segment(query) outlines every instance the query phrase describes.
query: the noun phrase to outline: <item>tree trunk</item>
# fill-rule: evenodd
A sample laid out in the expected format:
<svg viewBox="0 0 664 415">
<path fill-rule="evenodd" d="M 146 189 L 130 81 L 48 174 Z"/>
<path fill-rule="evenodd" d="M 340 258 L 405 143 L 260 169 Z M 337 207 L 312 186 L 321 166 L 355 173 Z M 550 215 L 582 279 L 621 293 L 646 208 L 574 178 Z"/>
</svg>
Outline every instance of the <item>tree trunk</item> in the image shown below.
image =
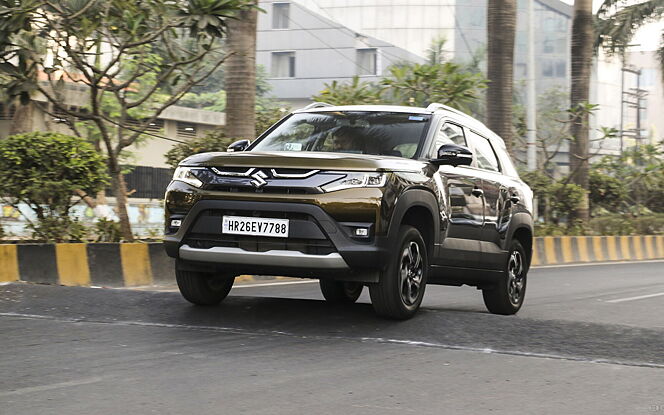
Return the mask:
<svg viewBox="0 0 664 415">
<path fill-rule="evenodd" d="M 15 102 L 15 111 L 12 120 L 9 133 L 10 135 L 26 133 L 33 131 L 34 105 L 31 101 L 25 105 L 21 104 L 18 99 Z"/>
<path fill-rule="evenodd" d="M 489 82 L 486 103 L 487 126 L 497 134 L 503 138 L 508 150 L 512 155 L 513 124 L 512 126 L 514 48 L 516 25 L 516 0 L 489 0 L 487 22 L 488 54 L 487 58 L 488 62 L 487 75 Z"/>
<path fill-rule="evenodd" d="M 111 177 L 111 185 L 113 193 L 116 199 L 116 211 L 120 224 L 121 231 L 123 239 L 127 241 L 133 241 L 134 239 L 132 232 L 127 210 L 127 197 L 126 186 L 122 172 L 120 167 L 114 163 L 109 163 L 109 170 Z"/>
<path fill-rule="evenodd" d="M 228 137 L 253 140 L 255 136 L 256 123 L 255 118 L 256 76 L 256 35 L 257 9 L 241 11 L 237 19 L 228 19 L 227 51 L 230 55 L 225 64 L 225 83 L 227 104 L 226 105 L 226 121 L 225 132 Z"/>
<path fill-rule="evenodd" d="M 574 0 L 574 16 L 572 30 L 571 59 L 571 108 L 577 108 L 579 104 L 583 104 L 589 102 L 590 76 L 593 52 L 593 27 L 592 0 Z M 586 223 L 589 219 L 589 202 L 588 198 L 589 182 L 589 129 L 587 112 L 580 112 L 571 121 L 570 132 L 574 140 L 570 143 L 569 158 L 571 176 L 571 182 L 580 186 L 586 190 L 584 197 L 573 213 L 573 217 Z"/>
</svg>

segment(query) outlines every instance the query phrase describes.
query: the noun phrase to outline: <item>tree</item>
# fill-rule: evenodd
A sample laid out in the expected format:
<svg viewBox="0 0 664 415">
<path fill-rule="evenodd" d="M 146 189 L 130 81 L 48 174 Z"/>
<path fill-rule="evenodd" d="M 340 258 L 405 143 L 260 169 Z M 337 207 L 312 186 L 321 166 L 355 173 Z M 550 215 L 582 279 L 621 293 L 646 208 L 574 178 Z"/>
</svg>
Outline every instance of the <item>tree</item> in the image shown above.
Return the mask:
<svg viewBox="0 0 664 415">
<path fill-rule="evenodd" d="M 37 222 L 33 223 L 26 217 L 35 236 L 39 239 L 58 242 L 74 239 L 80 239 L 81 226 L 69 217 L 69 210 L 86 195 L 93 195 L 108 183 L 104 159 L 86 139 L 62 134 L 34 132 L 10 136 L 4 140 L 0 140 L 0 180 L 3 184 L 1 195 L 5 202 L 17 209 L 19 204 L 26 204 L 36 214 Z"/>
<path fill-rule="evenodd" d="M 359 76 L 354 76 L 350 82 L 343 82 L 333 81 L 329 84 L 325 84 L 323 89 L 319 94 L 312 97 L 313 101 L 325 102 L 334 105 L 350 105 L 373 104 L 377 104 L 381 102 L 381 88 L 373 83 L 360 80 Z"/>
<path fill-rule="evenodd" d="M 650 0 L 638 2 L 627 2 L 623 0 L 604 0 L 596 15 L 596 25 L 595 48 L 603 47 L 610 54 L 617 52 L 623 54 L 639 28 L 646 24 L 657 20 L 664 15 L 664 0 Z M 658 53 L 662 67 L 664 67 L 664 32 Z"/>
<path fill-rule="evenodd" d="M 130 0 L 64 0 L 56 2 L 48 0 L 0 0 L 0 72 L 6 81 L 2 86 L 10 97 L 19 97 L 23 103 L 28 102 L 32 93 L 39 92 L 48 102 L 47 106 L 32 100 L 44 112 L 57 113 L 77 135 L 81 134 L 76 124 L 79 120 L 95 129 L 104 150 L 123 235 L 128 241 L 133 239 L 126 208 L 127 198 L 120 162 L 121 154 L 139 139 L 164 110 L 175 103 L 220 66 L 224 59 L 220 53 L 219 40 L 225 34 L 228 20 L 255 6 L 247 0 L 190 0 L 184 3 L 166 0 L 138 1 Z M 72 85 L 81 86 L 85 93 L 77 99 L 78 107 L 72 107 L 66 96 L 72 93 Z M 211 65 L 208 58 L 215 56 L 217 60 Z"/>
<path fill-rule="evenodd" d="M 516 0 L 488 0 L 487 28 L 488 35 L 488 58 L 487 77 L 489 82 L 486 101 L 487 126 L 497 134 L 502 137 L 510 154 L 512 153 L 512 140 L 513 136 L 512 117 L 514 50 L 514 46 L 516 27 Z"/>
<path fill-rule="evenodd" d="M 381 80 L 381 84 L 387 88 L 384 93 L 384 99 L 391 103 L 399 105 L 426 106 L 431 103 L 436 102 L 462 110 L 467 109 L 468 105 L 479 99 L 480 91 L 486 87 L 486 81 L 480 73 L 465 72 L 460 65 L 450 62 L 434 65 L 409 63 L 391 66 L 388 70 L 389 76 Z"/>
<path fill-rule="evenodd" d="M 228 61 L 225 66 L 225 84 L 227 97 L 226 118 L 225 130 L 228 136 L 253 140 L 256 134 L 255 113 L 256 85 L 256 65 L 255 61 L 256 47 L 256 36 L 257 10 L 254 8 L 241 11 L 237 19 L 230 22 L 227 41 L 227 49 L 229 53 Z"/>
<path fill-rule="evenodd" d="M 592 0 L 574 0 L 574 16 L 572 28 L 571 61 L 571 106 L 572 111 L 587 104 L 589 100 L 590 82 L 590 76 L 593 52 L 592 48 L 593 36 Z M 575 210 L 575 218 L 587 224 L 589 218 L 589 203 L 587 194 L 589 187 L 589 127 L 588 123 L 589 113 L 585 111 L 576 111 L 571 113 L 570 135 L 574 138 L 570 144 L 569 157 L 570 171 L 572 182 L 583 188 L 586 192 Z"/>
</svg>

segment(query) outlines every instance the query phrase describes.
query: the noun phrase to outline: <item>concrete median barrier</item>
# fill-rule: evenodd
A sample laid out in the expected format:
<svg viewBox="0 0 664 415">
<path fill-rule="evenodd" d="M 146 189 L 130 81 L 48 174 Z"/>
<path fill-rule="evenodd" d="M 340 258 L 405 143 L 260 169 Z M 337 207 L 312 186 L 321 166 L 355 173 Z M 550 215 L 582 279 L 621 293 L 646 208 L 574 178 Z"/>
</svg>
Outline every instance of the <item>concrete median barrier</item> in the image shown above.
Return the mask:
<svg viewBox="0 0 664 415">
<path fill-rule="evenodd" d="M 127 287 L 158 285 L 171 285 L 175 283 L 174 260 L 166 255 L 160 243 L 74 243 L 70 244 L 0 244 L 0 282 L 22 281 L 26 282 L 78 286 Z M 539 237 L 534 240 L 532 266 L 610 261 L 664 259 L 664 235 L 650 236 L 577 236 Z M 243 282 L 264 281 L 270 277 L 241 276 L 237 279 Z"/>
</svg>

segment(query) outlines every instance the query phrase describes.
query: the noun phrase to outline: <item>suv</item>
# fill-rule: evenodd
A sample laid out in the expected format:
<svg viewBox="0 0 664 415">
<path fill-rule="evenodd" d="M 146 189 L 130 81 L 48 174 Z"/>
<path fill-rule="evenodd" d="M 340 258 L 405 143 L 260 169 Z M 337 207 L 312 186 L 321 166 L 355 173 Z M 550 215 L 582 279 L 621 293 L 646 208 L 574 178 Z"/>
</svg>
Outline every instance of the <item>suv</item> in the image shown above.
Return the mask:
<svg viewBox="0 0 664 415">
<path fill-rule="evenodd" d="M 489 312 L 506 315 L 516 313 L 523 303 L 532 249 L 532 191 L 519 177 L 507 153 L 503 140 L 474 118 L 442 104 L 430 104 L 426 109 L 395 106 L 334 106 L 316 102 L 285 117 L 251 143 L 245 139 L 232 144 L 226 153 L 200 153 L 180 162 L 165 196 L 165 249 L 169 256 L 176 258 L 176 279 L 184 299 L 199 305 L 217 304 L 227 296 L 238 274 L 279 275 L 318 279 L 325 300 L 336 303 L 354 303 L 367 285 L 375 312 L 382 316 L 404 320 L 414 315 L 422 301 L 426 284 L 471 285 L 481 289 Z"/>
</svg>

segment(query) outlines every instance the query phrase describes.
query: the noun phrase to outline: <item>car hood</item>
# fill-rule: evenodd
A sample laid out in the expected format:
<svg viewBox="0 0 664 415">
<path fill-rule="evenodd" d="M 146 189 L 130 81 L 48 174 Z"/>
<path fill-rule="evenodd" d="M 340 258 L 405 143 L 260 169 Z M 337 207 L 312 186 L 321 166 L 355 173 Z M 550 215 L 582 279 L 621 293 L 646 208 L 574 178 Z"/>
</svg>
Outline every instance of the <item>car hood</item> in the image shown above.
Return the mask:
<svg viewBox="0 0 664 415">
<path fill-rule="evenodd" d="M 425 162 L 398 157 L 340 153 L 312 152 L 257 152 L 250 151 L 246 152 L 226 153 L 218 152 L 197 154 L 183 160 L 179 165 L 186 166 L 235 167 L 280 168 L 301 169 L 338 170 L 365 171 L 399 171 L 420 172 L 430 164 Z"/>
</svg>

